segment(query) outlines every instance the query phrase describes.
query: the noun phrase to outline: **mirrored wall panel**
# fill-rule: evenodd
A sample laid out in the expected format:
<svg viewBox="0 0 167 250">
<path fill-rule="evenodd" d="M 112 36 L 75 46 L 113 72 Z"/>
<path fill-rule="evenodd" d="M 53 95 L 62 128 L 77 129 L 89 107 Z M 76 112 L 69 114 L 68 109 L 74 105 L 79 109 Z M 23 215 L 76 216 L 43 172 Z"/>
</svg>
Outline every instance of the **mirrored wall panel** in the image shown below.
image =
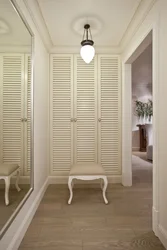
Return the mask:
<svg viewBox="0 0 167 250">
<path fill-rule="evenodd" d="M 33 184 L 31 178 L 33 177 L 31 159 L 31 143 L 32 139 L 31 134 L 32 110 L 32 105 L 31 101 L 32 97 L 31 93 L 32 85 L 32 59 L 32 36 L 21 16 L 17 12 L 11 0 L 0 0 L 0 224 L 1 236 L 12 221 L 19 208 L 32 188 Z"/>
</svg>

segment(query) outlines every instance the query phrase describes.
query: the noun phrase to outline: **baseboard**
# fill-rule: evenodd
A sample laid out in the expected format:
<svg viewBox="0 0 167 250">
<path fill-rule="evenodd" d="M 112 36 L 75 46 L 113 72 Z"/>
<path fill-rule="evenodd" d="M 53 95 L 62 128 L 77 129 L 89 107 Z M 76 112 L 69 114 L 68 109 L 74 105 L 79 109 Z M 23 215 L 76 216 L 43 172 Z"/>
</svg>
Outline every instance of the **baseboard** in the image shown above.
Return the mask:
<svg viewBox="0 0 167 250">
<path fill-rule="evenodd" d="M 66 176 L 49 176 L 48 179 L 48 184 L 67 184 L 68 182 L 68 177 Z M 115 175 L 111 176 L 107 176 L 109 184 L 110 183 L 122 183 L 122 175 Z M 99 180 L 96 180 L 92 181 L 86 181 L 88 184 L 92 184 L 99 183 Z M 77 181 L 77 184 L 81 184 L 79 183 L 83 184 L 83 181 Z"/>
<path fill-rule="evenodd" d="M 156 211 L 155 207 L 152 207 L 152 227 L 154 232 L 157 237 L 158 235 L 158 214 L 159 214 L 157 210 Z"/>
<path fill-rule="evenodd" d="M 127 173 L 123 173 L 122 176 L 122 185 L 126 187 L 131 187 L 132 185 L 132 170 L 129 174 Z"/>
<path fill-rule="evenodd" d="M 18 249 L 21 242 L 26 232 L 27 228 L 28 228 L 35 213 L 48 186 L 48 178 L 47 178 L 41 189 L 39 191 L 36 197 L 29 210 L 28 210 L 26 215 L 20 226 L 17 231 L 8 248 L 6 249 L 9 250 L 13 250 Z"/>
<path fill-rule="evenodd" d="M 132 147 L 132 151 L 140 151 L 140 147 Z"/>
<path fill-rule="evenodd" d="M 167 232 L 160 224 L 158 227 L 158 237 L 166 249 L 167 249 Z"/>
</svg>

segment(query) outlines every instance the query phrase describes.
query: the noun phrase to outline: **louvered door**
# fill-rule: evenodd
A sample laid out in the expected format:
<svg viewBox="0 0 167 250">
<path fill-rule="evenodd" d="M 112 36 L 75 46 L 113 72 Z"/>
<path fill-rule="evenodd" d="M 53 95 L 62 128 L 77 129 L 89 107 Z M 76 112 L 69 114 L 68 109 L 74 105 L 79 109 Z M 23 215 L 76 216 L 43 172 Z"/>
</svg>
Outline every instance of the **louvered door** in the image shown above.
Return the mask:
<svg viewBox="0 0 167 250">
<path fill-rule="evenodd" d="M 70 167 L 73 162 L 73 123 L 71 119 L 73 116 L 72 104 L 73 98 L 73 88 L 72 90 L 73 82 L 73 56 L 69 55 L 52 55 L 50 64 L 51 66 L 51 84 L 50 88 L 51 92 L 50 98 L 51 98 L 51 142 L 51 173 L 54 175 L 68 175 Z"/>
<path fill-rule="evenodd" d="M 24 150 L 24 175 L 30 175 L 30 162 L 31 154 L 30 156 L 31 143 L 30 138 L 31 140 L 31 56 L 27 54 L 25 56 L 24 66 L 25 64 L 24 79 L 25 79 L 24 86 Z"/>
<path fill-rule="evenodd" d="M 1 112 L 1 124 L 2 132 L 1 130 L 2 138 L 2 143 L 1 147 L 2 151 L 2 162 L 7 163 L 18 163 L 22 168 L 23 164 L 23 156 L 22 158 L 23 152 L 23 123 L 20 121 L 23 116 L 23 98 L 24 76 L 23 74 L 24 70 L 24 55 L 20 54 L 1 54 L 2 73 L 1 78 L 1 99 L 2 97 L 1 103 L 2 107 Z"/>
<path fill-rule="evenodd" d="M 74 153 L 75 151 L 74 158 L 76 163 L 83 162 L 97 162 L 97 93 L 96 95 L 97 87 L 97 79 L 96 75 L 97 71 L 96 66 L 97 68 L 97 63 L 96 57 L 90 64 L 86 64 L 83 60 L 80 55 L 75 55 L 74 68 L 74 118 L 77 120 L 74 120 Z"/>
<path fill-rule="evenodd" d="M 121 99 L 120 78 L 120 66 L 119 57 L 115 56 L 105 55 L 99 55 L 98 58 L 98 119 L 98 161 L 102 164 L 106 171 L 108 175 L 119 174 L 121 173 L 121 107 L 121 102 L 120 104 Z"/>
</svg>

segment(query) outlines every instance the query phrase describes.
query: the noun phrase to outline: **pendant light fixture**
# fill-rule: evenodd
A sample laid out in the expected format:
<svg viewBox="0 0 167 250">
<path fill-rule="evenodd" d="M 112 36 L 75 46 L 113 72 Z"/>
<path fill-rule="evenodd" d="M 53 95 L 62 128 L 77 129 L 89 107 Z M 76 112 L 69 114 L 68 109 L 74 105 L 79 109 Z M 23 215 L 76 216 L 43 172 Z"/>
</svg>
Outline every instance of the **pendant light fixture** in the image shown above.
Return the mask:
<svg viewBox="0 0 167 250">
<path fill-rule="evenodd" d="M 95 54 L 95 50 L 93 46 L 94 44 L 93 40 L 92 39 L 90 28 L 90 25 L 89 24 L 85 24 L 84 26 L 84 30 L 83 39 L 81 43 L 82 47 L 81 46 L 80 54 L 82 58 L 85 62 L 85 63 L 89 64 L 92 60 Z M 89 40 L 89 36 L 90 34 L 90 38 Z"/>
</svg>

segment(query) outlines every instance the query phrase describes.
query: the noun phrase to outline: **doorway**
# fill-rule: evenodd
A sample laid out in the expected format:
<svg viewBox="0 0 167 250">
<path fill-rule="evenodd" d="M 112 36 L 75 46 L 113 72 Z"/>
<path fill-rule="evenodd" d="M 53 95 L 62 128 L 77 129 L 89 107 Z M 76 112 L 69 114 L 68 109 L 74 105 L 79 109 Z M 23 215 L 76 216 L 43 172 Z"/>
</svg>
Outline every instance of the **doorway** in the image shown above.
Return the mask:
<svg viewBox="0 0 167 250">
<path fill-rule="evenodd" d="M 152 193 L 152 185 L 153 155 L 153 126 L 152 119 L 153 111 L 152 74 L 152 41 L 150 40 L 151 43 L 147 46 L 143 52 L 132 62 L 132 97 L 132 185 L 136 186 L 147 186 Z"/>
<path fill-rule="evenodd" d="M 153 139 L 154 143 L 153 152 L 153 161 L 154 165 L 153 170 L 153 175 L 152 179 L 153 183 L 153 195 L 152 218 L 152 227 L 155 234 L 157 235 L 158 217 L 158 168 L 156 163 L 157 161 L 157 152 L 156 143 L 158 137 L 156 131 L 156 127 L 158 123 L 156 119 L 157 114 L 156 111 L 157 102 L 156 98 L 156 94 L 158 90 L 157 78 L 158 72 L 158 67 L 157 52 L 156 54 L 158 44 L 157 41 L 157 32 L 156 27 L 154 27 L 146 33 L 145 36 L 141 38 L 140 42 L 135 45 L 127 56 L 122 63 L 123 90 L 122 95 L 122 145 L 122 184 L 125 186 L 132 186 L 132 126 L 132 64 L 147 47 L 152 43 L 152 87 L 153 95 L 152 99 L 154 104 L 153 117 L 153 122 L 154 126 L 153 133 Z"/>
</svg>

